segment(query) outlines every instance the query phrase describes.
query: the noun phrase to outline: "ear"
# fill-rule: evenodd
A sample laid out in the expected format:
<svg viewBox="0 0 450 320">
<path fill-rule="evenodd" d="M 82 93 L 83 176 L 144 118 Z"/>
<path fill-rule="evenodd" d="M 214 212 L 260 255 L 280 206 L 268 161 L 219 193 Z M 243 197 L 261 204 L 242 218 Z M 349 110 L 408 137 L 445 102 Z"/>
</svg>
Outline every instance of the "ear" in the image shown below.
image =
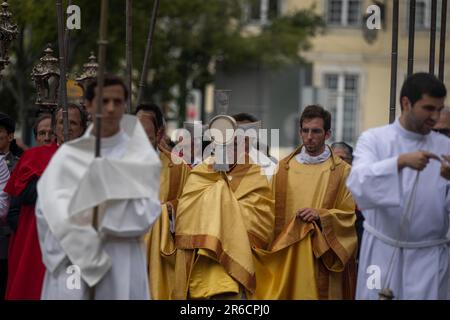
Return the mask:
<svg viewBox="0 0 450 320">
<path fill-rule="evenodd" d="M 404 95 L 401 99 L 401 110 L 404 111 L 409 111 L 413 108 L 412 107 L 410 100 L 405 96 Z"/>
<path fill-rule="evenodd" d="M 90 114 L 92 114 L 93 104 L 92 102 L 94 101 L 86 101 L 85 105 L 86 111 Z"/>
<path fill-rule="evenodd" d="M 8 136 L 8 141 L 11 143 L 14 139 L 14 133 L 9 133 Z"/>
<path fill-rule="evenodd" d="M 328 140 L 331 136 L 332 135 L 331 130 L 327 130 L 325 134 L 325 140 Z"/>
</svg>

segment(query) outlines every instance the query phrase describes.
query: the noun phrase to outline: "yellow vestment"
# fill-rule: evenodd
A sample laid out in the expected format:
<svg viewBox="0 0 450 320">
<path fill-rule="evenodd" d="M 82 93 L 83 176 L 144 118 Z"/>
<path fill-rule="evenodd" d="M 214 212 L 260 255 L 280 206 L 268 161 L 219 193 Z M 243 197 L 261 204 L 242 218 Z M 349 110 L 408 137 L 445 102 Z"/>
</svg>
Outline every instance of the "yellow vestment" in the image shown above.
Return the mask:
<svg viewBox="0 0 450 320">
<path fill-rule="evenodd" d="M 176 250 L 173 236 L 170 231 L 170 222 L 167 204 L 169 201 L 175 210 L 175 215 L 177 209 L 178 199 L 181 195 L 183 187 L 187 179 L 190 169 L 185 163 L 175 164 L 171 161 L 172 154 L 159 146 L 161 163 L 162 165 L 160 179 L 160 200 L 162 204 L 162 212 L 160 217 L 154 224 L 146 237 L 147 248 L 148 252 L 147 257 L 151 298 L 157 300 L 165 300 L 169 299 L 174 286 L 174 282 L 175 254 Z"/>
<path fill-rule="evenodd" d="M 259 299 L 352 299 L 354 294 L 355 276 L 354 254 L 357 246 L 357 238 L 354 226 L 355 218 L 355 204 L 345 183 L 351 167 L 334 154 L 324 162 L 317 164 L 301 164 L 294 157 L 300 151 L 300 148 L 281 161 L 274 181 L 276 206 L 275 237 L 269 252 L 259 252 L 255 261 L 257 288 L 252 298 Z M 306 223 L 296 216 L 296 211 L 302 208 L 313 208 L 319 210 L 320 222 Z"/>
<path fill-rule="evenodd" d="M 234 297 L 239 298 L 244 291 L 252 295 L 256 289 L 256 279 L 253 253 L 260 248 L 266 249 L 272 240 L 274 221 L 274 202 L 270 183 L 266 176 L 262 175 L 260 166 L 252 164 L 237 164 L 227 173 L 214 172 L 211 158 L 191 171 L 179 202 L 175 225 L 177 254 L 176 263 L 176 285 L 173 297 L 177 299 L 198 299 Z"/>
</svg>

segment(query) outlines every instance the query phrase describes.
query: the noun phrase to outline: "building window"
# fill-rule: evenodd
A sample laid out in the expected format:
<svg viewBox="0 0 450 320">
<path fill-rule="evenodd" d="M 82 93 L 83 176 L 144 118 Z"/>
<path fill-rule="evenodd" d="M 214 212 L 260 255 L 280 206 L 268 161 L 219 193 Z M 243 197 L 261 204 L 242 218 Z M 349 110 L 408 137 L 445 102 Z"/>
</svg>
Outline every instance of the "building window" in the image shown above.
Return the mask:
<svg viewBox="0 0 450 320">
<path fill-rule="evenodd" d="M 357 74 L 337 73 L 327 73 L 324 77 L 324 85 L 328 93 L 327 98 L 328 96 L 327 108 L 330 112 L 332 116 L 332 141 L 344 141 L 353 145 L 356 142 L 358 105 L 359 99 L 359 77 Z"/>
<path fill-rule="evenodd" d="M 415 29 L 420 31 L 421 30 L 425 30 L 430 29 L 431 23 L 431 0 L 416 0 L 415 15 Z M 436 19 L 436 29 L 438 30 L 440 29 L 441 13 L 442 8 L 441 1 L 437 1 L 436 12 L 437 12 Z M 409 26 L 409 2 L 408 0 L 407 14 L 408 26 Z"/>
<path fill-rule="evenodd" d="M 336 26 L 359 26 L 361 23 L 361 0 L 327 0 L 327 12 L 326 16 L 328 25 Z"/>
<path fill-rule="evenodd" d="M 247 5 L 245 9 L 248 22 L 251 23 L 262 24 L 262 25 L 266 24 L 271 20 L 279 16 L 280 9 L 280 5 L 279 0 L 248 0 Z"/>
</svg>

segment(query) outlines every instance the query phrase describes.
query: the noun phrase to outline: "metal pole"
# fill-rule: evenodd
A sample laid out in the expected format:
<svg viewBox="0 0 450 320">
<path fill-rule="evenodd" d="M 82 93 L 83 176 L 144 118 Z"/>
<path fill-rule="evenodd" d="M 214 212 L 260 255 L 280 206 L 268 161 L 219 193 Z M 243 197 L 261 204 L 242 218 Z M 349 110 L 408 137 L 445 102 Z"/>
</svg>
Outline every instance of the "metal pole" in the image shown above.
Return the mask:
<svg viewBox="0 0 450 320">
<path fill-rule="evenodd" d="M 127 108 L 127 112 L 130 113 L 132 112 L 132 72 L 132 6 L 133 0 L 127 0 L 126 3 L 126 80 L 129 93 L 128 95 Z"/>
<path fill-rule="evenodd" d="M 96 124 L 95 128 L 96 134 L 96 141 L 95 156 L 100 158 L 101 154 L 101 134 L 103 94 L 104 78 L 106 59 L 106 45 L 108 44 L 107 39 L 108 0 L 102 0 L 101 5 L 100 30 L 100 37 L 98 42 L 99 48 L 99 66 L 97 78 L 97 105 L 95 118 Z"/>
<path fill-rule="evenodd" d="M 395 118 L 396 104 L 396 97 L 397 75 L 397 69 L 398 47 L 398 29 L 399 7 L 399 0 L 393 0 L 393 5 L 392 28 L 392 40 L 391 63 L 391 80 L 390 97 L 389 120 L 390 123 L 394 122 Z"/>
<path fill-rule="evenodd" d="M 66 82 L 67 84 L 66 75 L 65 45 L 64 40 L 64 24 L 63 20 L 64 16 L 62 8 L 62 0 L 56 0 L 56 7 L 58 26 L 59 57 L 60 70 L 59 95 L 58 99 L 59 105 L 63 107 L 62 116 L 63 114 L 63 128 L 64 142 L 67 142 L 69 140 L 68 127 L 68 110 L 67 101 Z"/>
<path fill-rule="evenodd" d="M 96 96 L 97 102 L 95 118 L 95 132 L 96 136 L 95 145 L 95 157 L 101 157 L 101 131 L 103 99 L 103 94 L 104 78 L 106 58 L 107 35 L 108 17 L 108 0 L 102 0 L 101 5 L 100 30 L 100 35 L 98 43 L 99 47 L 99 66 L 97 78 L 97 92 Z M 92 224 L 95 230 L 99 229 L 98 228 L 98 206 L 95 206 L 93 213 L 93 219 Z M 95 299 L 95 286 L 92 286 L 90 292 L 90 299 L 93 300 Z"/>
<path fill-rule="evenodd" d="M 439 62 L 439 71 L 438 76 L 441 81 L 444 81 L 444 75 L 445 57 L 446 35 L 446 28 L 447 6 L 447 0 L 442 0 L 441 22 L 440 33 L 440 41 Z"/>
<path fill-rule="evenodd" d="M 65 28 L 64 40 L 65 46 L 65 54 L 66 64 L 69 65 L 69 53 L 70 37 L 70 33 L 69 29 Z M 68 3 L 68 7 L 72 5 L 72 0 L 69 0 Z"/>
<path fill-rule="evenodd" d="M 147 78 L 148 70 L 148 66 L 151 55 L 153 38 L 154 30 L 156 22 L 159 5 L 160 0 L 154 0 L 152 15 L 149 30 L 146 47 L 143 67 L 142 68 L 141 76 L 139 84 L 138 96 L 136 106 L 138 106 L 142 101 L 143 95 L 143 91 Z"/>
<path fill-rule="evenodd" d="M 414 46 L 415 24 L 415 14 L 416 0 L 410 0 L 409 22 L 409 28 L 408 49 L 408 63 L 407 74 L 408 76 L 412 74 L 413 73 L 414 59 Z"/>
<path fill-rule="evenodd" d="M 434 74 L 435 68 L 435 52 L 436 32 L 436 22 L 437 4 L 437 0 L 432 0 L 431 15 L 430 37 L 430 45 L 429 66 L 429 72 L 430 74 Z"/>
</svg>

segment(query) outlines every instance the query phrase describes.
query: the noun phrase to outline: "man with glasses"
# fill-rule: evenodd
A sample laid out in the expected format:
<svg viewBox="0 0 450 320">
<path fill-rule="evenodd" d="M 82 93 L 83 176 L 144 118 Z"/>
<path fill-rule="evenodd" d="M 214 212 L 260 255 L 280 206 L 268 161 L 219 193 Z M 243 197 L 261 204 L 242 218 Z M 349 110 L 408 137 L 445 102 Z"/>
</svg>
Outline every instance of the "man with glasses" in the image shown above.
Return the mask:
<svg viewBox="0 0 450 320">
<path fill-rule="evenodd" d="M 257 270 L 268 268 L 268 272 L 257 272 L 257 298 L 262 299 L 353 299 L 355 276 L 355 254 L 357 239 L 354 225 L 355 221 L 355 204 L 349 191 L 344 184 L 350 172 L 350 166 L 331 151 L 325 142 L 331 135 L 331 114 L 319 105 L 307 106 L 300 117 L 300 134 L 303 144 L 287 157 L 280 161 L 275 180 L 275 239 L 271 246 L 271 254 L 259 258 Z"/>
<path fill-rule="evenodd" d="M 41 146 L 46 144 L 50 144 L 53 142 L 54 134 L 52 128 L 52 115 L 49 113 L 43 113 L 36 119 L 35 124 L 33 128 L 33 131 L 37 146 Z"/>
<path fill-rule="evenodd" d="M 436 132 L 440 133 L 446 136 L 450 137 L 450 108 L 446 107 L 442 109 L 438 122 L 435 125 L 432 130 Z"/>
</svg>

